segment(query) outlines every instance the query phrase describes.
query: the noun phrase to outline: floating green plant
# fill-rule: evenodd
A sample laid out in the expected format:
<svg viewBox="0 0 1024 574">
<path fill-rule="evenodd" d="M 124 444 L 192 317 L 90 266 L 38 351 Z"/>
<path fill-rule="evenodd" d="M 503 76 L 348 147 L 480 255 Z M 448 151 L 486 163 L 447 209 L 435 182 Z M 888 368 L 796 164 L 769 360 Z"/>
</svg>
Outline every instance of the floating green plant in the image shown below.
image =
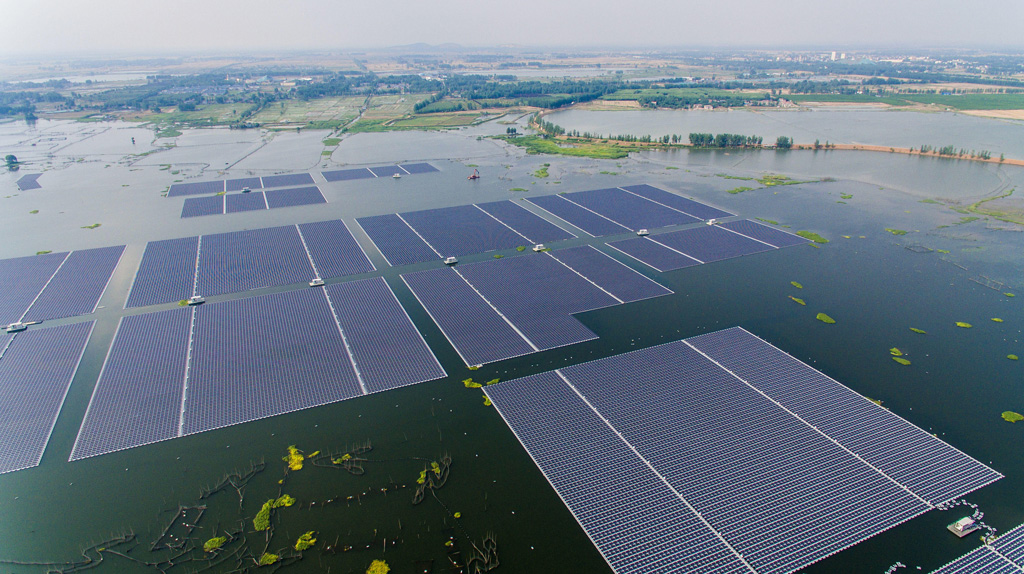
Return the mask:
<svg viewBox="0 0 1024 574">
<path fill-rule="evenodd" d="M 95 229 L 101 226 L 101 224 L 99 223 L 95 223 L 87 226 L 83 226 L 80 228 L 85 229 Z"/>
<path fill-rule="evenodd" d="M 34 210 L 29 211 L 30 214 L 38 214 L 40 210 L 36 209 Z"/>
<path fill-rule="evenodd" d="M 893 234 L 894 235 L 905 235 L 909 232 L 908 231 L 904 230 L 889 228 L 885 228 L 885 232 L 886 231 Z"/>
<path fill-rule="evenodd" d="M 956 322 L 956 326 L 963 328 L 972 328 L 972 324 L 964 322 L 958 322 L 960 321 Z"/>
<path fill-rule="evenodd" d="M 383 560 L 374 560 L 370 565 L 366 571 L 366 574 L 387 574 L 390 572 L 390 568 L 388 564 Z"/>
<path fill-rule="evenodd" d="M 801 305 L 806 305 L 806 303 L 803 299 L 795 297 L 790 295 L 789 298 L 795 302 Z"/>
<path fill-rule="evenodd" d="M 288 446 L 288 454 L 282 458 L 288 465 L 289 469 L 295 471 L 303 469 L 303 463 L 305 456 L 293 445 Z"/>
<path fill-rule="evenodd" d="M 825 313 L 820 312 L 816 315 L 817 320 L 821 321 L 827 324 L 834 324 L 837 322 Z"/>
<path fill-rule="evenodd" d="M 940 249 L 936 249 L 936 252 L 944 254 L 948 254 L 951 252 L 948 250 Z"/>
<path fill-rule="evenodd" d="M 526 247 L 524 246 L 517 246 L 516 249 L 516 251 L 520 252 L 525 251 Z"/>
<path fill-rule="evenodd" d="M 316 531 L 309 531 L 300 536 L 294 546 L 295 550 L 300 551 L 306 550 L 314 546 L 317 540 L 314 536 Z"/>
<path fill-rule="evenodd" d="M 1013 361 L 1019 360 L 1019 357 L 1017 355 L 1013 354 L 1010 354 L 1006 357 L 1010 360 L 1015 360 Z"/>
<path fill-rule="evenodd" d="M 492 258 L 499 259 L 500 259 L 504 257 L 504 255 L 500 254 L 496 254 L 492 256 L 494 257 Z"/>
<path fill-rule="evenodd" d="M 841 193 L 840 196 L 843 199 L 849 199 L 853 198 L 853 194 Z"/>
<path fill-rule="evenodd" d="M 498 378 L 496 378 L 483 383 L 488 386 L 498 383 L 501 380 Z"/>
<path fill-rule="evenodd" d="M 468 370 L 474 371 L 479 369 L 480 367 L 481 369 L 481 365 L 474 365 L 470 366 L 467 366 Z"/>
<path fill-rule="evenodd" d="M 1002 413 L 1002 418 L 1007 421 L 1013 423 L 1024 420 L 1024 415 L 1011 411 L 1007 411 Z"/>
<path fill-rule="evenodd" d="M 893 360 L 901 364 L 902 365 L 910 365 L 911 363 L 912 362 L 902 357 L 899 357 L 895 356 L 890 358 L 894 359 Z"/>
<path fill-rule="evenodd" d="M 1004 322 L 1003 319 L 999 318 L 993 318 L 991 319 L 993 322 L 997 322 L 1000 323 Z"/>
<path fill-rule="evenodd" d="M 274 502 L 272 499 L 264 503 L 260 510 L 253 519 L 253 526 L 256 531 L 265 531 L 269 529 L 270 525 L 270 515 Z"/>
<path fill-rule="evenodd" d="M 466 388 L 481 388 L 483 385 L 474 381 L 471 377 L 462 381 Z"/>
<path fill-rule="evenodd" d="M 1003 294 L 1007 297 L 1015 297 L 1015 294 L 1008 292 L 1007 292 Z"/>
<path fill-rule="evenodd" d="M 882 405 L 882 401 L 880 400 L 878 400 L 868 397 L 865 396 L 866 399 L 871 402 L 875 404 L 880 406 Z"/>
<path fill-rule="evenodd" d="M 221 548 L 227 541 L 227 537 L 215 537 L 208 540 L 204 543 L 203 548 L 205 552 L 213 552 L 213 551 Z"/>
<path fill-rule="evenodd" d="M 461 512 L 456 512 L 453 514 L 454 518 L 458 519 L 462 517 Z"/>
<path fill-rule="evenodd" d="M 436 461 L 432 461 L 431 464 L 431 470 L 435 475 L 436 476 L 440 477 L 442 472 L 440 467 L 438 463 Z"/>
<path fill-rule="evenodd" d="M 279 559 L 279 555 L 273 554 L 268 552 L 264 552 L 261 556 L 258 562 L 258 566 L 263 566 L 275 564 Z"/>
<path fill-rule="evenodd" d="M 276 508 L 287 507 L 291 507 L 296 501 L 296 499 L 289 495 L 285 494 L 273 501 L 272 507 L 276 509 Z"/>
<path fill-rule="evenodd" d="M 179 306 L 186 306 L 188 305 L 188 301 L 186 300 L 181 300 L 178 302 Z"/>
<path fill-rule="evenodd" d="M 52 250 L 42 250 L 36 252 L 36 255 L 40 255 L 52 253 Z"/>
<path fill-rule="evenodd" d="M 217 196 L 221 196 L 226 194 L 226 192 L 222 191 L 215 194 Z"/>
<path fill-rule="evenodd" d="M 801 230 L 796 232 L 797 235 L 804 238 L 819 244 L 824 244 L 830 241 L 816 233 L 809 231 Z"/>
<path fill-rule="evenodd" d="M 903 352 L 899 349 L 895 347 L 890 349 L 891 356 L 892 355 L 898 357 L 903 355 Z"/>
<path fill-rule="evenodd" d="M 491 406 L 492 404 L 492 403 L 489 398 L 485 394 L 484 399 L 484 406 Z"/>
<path fill-rule="evenodd" d="M 725 191 L 730 194 L 738 194 L 749 191 L 753 190 L 753 188 L 745 186 L 741 186 L 731 189 Z"/>
<path fill-rule="evenodd" d="M 524 192 L 529 191 L 525 188 L 522 188 L 516 187 L 514 188 L 510 188 L 510 190 L 508 191 L 515 192 Z"/>
<path fill-rule="evenodd" d="M 778 225 L 780 223 L 779 222 L 772 220 L 764 218 L 757 217 L 756 220 L 766 223 L 774 225 Z"/>
<path fill-rule="evenodd" d="M 913 332 L 920 334 L 926 334 L 926 331 L 923 330 L 918 328 L 910 327 L 909 329 Z"/>
<path fill-rule="evenodd" d="M 791 285 L 799 289 L 803 289 L 803 285 L 800 283 L 796 281 L 791 281 Z"/>
<path fill-rule="evenodd" d="M 680 168 L 673 166 L 666 166 L 665 169 L 668 170 L 676 170 L 680 169 Z"/>
<path fill-rule="evenodd" d="M 427 471 L 428 470 L 424 469 L 420 472 L 419 478 L 418 476 L 416 483 L 421 485 L 426 483 L 426 475 Z"/>
</svg>

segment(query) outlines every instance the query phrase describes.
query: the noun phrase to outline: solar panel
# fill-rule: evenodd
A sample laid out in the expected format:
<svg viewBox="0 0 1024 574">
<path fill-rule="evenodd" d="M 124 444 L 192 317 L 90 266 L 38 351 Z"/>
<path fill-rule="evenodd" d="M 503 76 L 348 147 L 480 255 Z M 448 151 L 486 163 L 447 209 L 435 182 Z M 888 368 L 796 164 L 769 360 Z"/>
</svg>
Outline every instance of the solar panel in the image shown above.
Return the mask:
<svg viewBox="0 0 1024 574">
<path fill-rule="evenodd" d="M 549 252 L 549 255 L 571 268 L 578 273 L 597 284 L 623 302 L 627 303 L 669 294 L 673 292 L 622 264 L 591 246 L 581 246 Z"/>
<path fill-rule="evenodd" d="M 1008 559 L 1012 561 L 1019 567 L 1024 568 L 1024 525 L 1021 525 L 999 536 L 997 540 L 991 546 Z"/>
<path fill-rule="evenodd" d="M 979 547 L 974 550 L 936 570 L 931 574 L 976 574 L 980 573 L 1009 574 L 1019 574 L 1024 568 L 1024 525 L 1020 525 L 1001 535 L 991 544 Z"/>
<path fill-rule="evenodd" d="M 366 168 L 359 168 L 355 169 L 351 169 L 328 171 L 322 172 L 323 177 L 329 182 L 346 181 L 361 179 L 370 179 L 375 178 L 375 175 Z"/>
<path fill-rule="evenodd" d="M 191 364 L 185 393 L 183 434 L 191 434 L 342 400 L 362 394 L 343 340 L 322 290 L 306 289 L 206 305 L 197 308 Z"/>
<path fill-rule="evenodd" d="M 712 262 L 775 249 L 765 244 L 713 226 L 703 226 L 699 228 L 687 229 L 658 235 L 651 240 L 686 254 L 702 262 Z"/>
<path fill-rule="evenodd" d="M 403 164 L 400 166 L 407 174 L 419 174 L 430 173 L 440 171 L 429 163 L 414 163 L 412 164 Z"/>
<path fill-rule="evenodd" d="M 708 544 L 688 548 L 691 537 L 712 534 L 727 545 L 727 555 L 749 566 L 749 572 L 779 573 L 795 571 L 935 507 L 910 486 L 857 453 L 859 435 L 832 433 L 837 427 L 819 426 L 817 422 L 861 417 L 861 429 L 870 430 L 873 422 L 851 404 L 836 399 L 832 380 L 774 366 L 785 361 L 774 355 L 777 349 L 741 329 L 735 328 L 561 369 L 483 389 L 589 535 L 596 521 L 587 512 L 621 512 L 637 520 L 612 520 L 613 536 L 606 539 L 590 536 L 617 572 L 632 571 L 614 562 L 615 551 L 627 545 L 641 556 L 666 552 L 642 530 L 666 518 L 644 509 L 652 495 L 630 498 L 634 481 L 619 481 L 618 468 L 640 461 L 687 506 L 672 511 L 700 522 L 667 538 L 673 560 L 697 559 L 685 567 L 672 562 L 645 571 L 710 571 L 696 553 Z M 878 434 L 873 440 L 884 442 L 890 458 L 921 470 L 932 465 L 930 444 L 908 442 L 899 434 Z M 979 486 L 973 474 L 999 475 L 966 456 L 971 465 L 957 465 L 947 474 L 963 480 L 954 488 L 960 496 Z M 724 362 L 734 361 L 775 370 L 776 379 L 751 381 Z M 601 461 L 615 461 L 616 481 L 601 480 Z M 814 402 L 818 419 L 804 418 L 802 405 Z M 768 383 L 794 389 L 792 394 L 777 393 Z M 794 530 L 789 525 L 814 536 L 794 536 Z M 887 412 L 860 397 L 859 403 Z M 602 431 L 598 419 L 611 431 Z M 607 489 L 595 492 L 595 483 Z M 612 507 L 607 500 L 622 500 Z M 801 363 L 804 371 L 817 372 Z"/>
<path fill-rule="evenodd" d="M 185 218 L 222 214 L 225 212 L 225 197 L 221 196 L 209 196 L 211 197 L 193 198 L 185 198 L 180 217 Z"/>
<path fill-rule="evenodd" d="M 267 209 L 267 201 L 263 192 L 255 192 L 251 193 L 238 193 L 226 195 L 225 198 L 224 213 L 233 213 L 264 210 Z"/>
<path fill-rule="evenodd" d="M 383 278 L 375 278 L 330 285 L 326 290 L 363 382 L 368 392 L 379 392 L 443 377 L 447 375 Z"/>
<path fill-rule="evenodd" d="M 168 197 L 186 196 L 195 195 L 212 194 L 225 191 L 225 182 L 222 180 L 218 181 L 197 182 L 189 183 L 177 183 L 170 185 L 168 193 Z"/>
<path fill-rule="evenodd" d="M 272 190 L 265 192 L 267 203 L 270 209 L 307 205 L 328 203 L 317 186 L 304 187 L 287 189 Z"/>
<path fill-rule="evenodd" d="M 67 252 L 62 252 L 0 260 L 0 283 L 5 291 L 0 299 L 0 326 L 19 321 L 44 287 L 69 255 Z"/>
<path fill-rule="evenodd" d="M 627 233 L 629 229 L 592 212 L 569 201 L 558 195 L 551 196 L 540 196 L 526 199 L 530 202 L 593 236 L 600 236 Z"/>
<path fill-rule="evenodd" d="M 762 241 L 779 248 L 805 244 L 809 241 L 796 235 L 749 220 L 738 220 L 719 224 L 722 227 L 760 241 Z"/>
<path fill-rule="evenodd" d="M 467 365 L 484 364 L 535 352 L 534 348 L 503 319 L 460 277 L 450 267 L 426 271 L 404 274 L 402 278 Z"/>
<path fill-rule="evenodd" d="M 693 338 L 691 344 L 772 398 L 784 404 L 794 413 L 839 441 L 866 461 L 878 468 L 932 504 L 939 504 L 997 480 L 1001 475 L 889 411 L 870 402 L 849 389 L 742 329 L 736 328 Z M 895 446 L 914 446 L 913 454 L 894 454 Z M 814 394 L 807 393 L 808 386 L 815 390 Z"/>
<path fill-rule="evenodd" d="M 636 574 L 658 572 L 744 573 L 749 571 L 735 554 L 688 508 L 683 500 L 649 467 L 552 371 L 484 388 L 506 422 L 613 569 L 617 574 Z"/>
<path fill-rule="evenodd" d="M 190 331 L 194 308 L 179 308 L 167 311 L 122 317 L 91 399 L 69 460 L 77 460 L 178 437 Z"/>
<path fill-rule="evenodd" d="M 634 231 L 646 228 L 655 228 L 694 223 L 701 220 L 665 206 L 616 188 L 567 193 L 563 197 L 614 221 Z"/>
<path fill-rule="evenodd" d="M 42 292 L 25 315 L 24 321 L 40 321 L 93 313 L 121 257 L 125 246 L 111 247 L 73 251 Z"/>
<path fill-rule="evenodd" d="M 254 289 L 310 281 L 314 274 L 308 257 L 295 225 L 216 234 L 203 236 L 197 271 L 197 293 L 206 296 L 240 292 Z"/>
<path fill-rule="evenodd" d="M 734 214 L 669 192 L 646 184 L 631 186 L 625 186 L 621 189 L 688 214 L 697 218 L 707 220 L 728 217 Z"/>
<path fill-rule="evenodd" d="M 0 473 L 38 466 L 92 330 L 92 321 L 20 332 L 14 337 L 0 361 Z"/>
<path fill-rule="evenodd" d="M 25 191 L 42 188 L 42 187 L 37 180 L 43 174 L 26 174 L 17 180 L 16 184 L 21 191 Z"/>
<path fill-rule="evenodd" d="M 358 218 L 357 221 L 390 265 L 394 266 L 436 260 L 442 257 L 428 245 L 396 214 Z"/>
<path fill-rule="evenodd" d="M 398 174 L 406 174 L 406 172 L 396 165 L 390 165 L 388 166 L 372 167 L 368 168 L 372 173 L 378 177 L 390 177 L 397 173 Z"/>
<path fill-rule="evenodd" d="M 266 188 L 311 185 L 315 183 L 312 177 L 309 173 L 298 173 L 294 174 L 289 174 L 265 176 L 261 177 L 262 187 Z"/>
<path fill-rule="evenodd" d="M 138 307 L 183 300 L 193 295 L 193 290 L 199 237 L 183 238 L 148 242 L 126 304 L 126 308 Z"/>
<path fill-rule="evenodd" d="M 342 220 L 329 220 L 328 221 L 300 224 L 299 228 L 306 247 L 312 258 L 320 278 L 331 278 L 369 272 L 375 269 Z"/>
<path fill-rule="evenodd" d="M 260 177 L 247 177 L 249 178 L 230 179 L 225 182 L 225 191 L 229 192 L 236 191 L 240 191 L 247 187 L 251 189 L 259 189 L 263 187 Z"/>
<path fill-rule="evenodd" d="M 496 218 L 522 236 L 530 243 L 547 243 L 574 238 L 577 236 L 560 228 L 526 209 L 511 201 L 507 200 L 480 204 L 476 204 L 479 208 Z"/>
<path fill-rule="evenodd" d="M 607 243 L 607 245 L 661 272 L 671 271 L 700 264 L 698 261 L 679 252 L 668 248 L 645 237 L 641 237 L 614 242 Z"/>
<path fill-rule="evenodd" d="M 549 256 L 531 254 L 526 256 L 513 257 L 460 266 L 456 270 L 505 316 L 539 349 L 549 349 L 594 339 L 596 335 L 574 318 L 571 314 L 616 305 L 620 301 Z"/>
<path fill-rule="evenodd" d="M 433 209 L 399 214 L 403 219 L 431 246 L 444 256 L 459 256 L 503 249 L 511 249 L 529 242 L 528 241 L 491 216 L 472 205 Z"/>
</svg>

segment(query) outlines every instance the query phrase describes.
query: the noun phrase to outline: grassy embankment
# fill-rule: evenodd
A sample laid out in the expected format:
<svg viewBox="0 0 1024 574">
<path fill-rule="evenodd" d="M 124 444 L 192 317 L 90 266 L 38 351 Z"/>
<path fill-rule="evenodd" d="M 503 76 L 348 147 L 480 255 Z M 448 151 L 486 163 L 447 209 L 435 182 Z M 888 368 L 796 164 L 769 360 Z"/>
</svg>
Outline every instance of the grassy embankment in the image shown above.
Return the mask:
<svg viewBox="0 0 1024 574">
<path fill-rule="evenodd" d="M 831 103 L 877 103 L 900 107 L 923 105 L 934 105 L 962 111 L 971 110 L 1009 110 L 1024 109 L 1024 94 L 982 94 L 947 95 L 937 94 L 887 94 L 881 97 L 871 94 L 792 94 L 784 97 L 798 103 L 812 102 Z"/>
</svg>

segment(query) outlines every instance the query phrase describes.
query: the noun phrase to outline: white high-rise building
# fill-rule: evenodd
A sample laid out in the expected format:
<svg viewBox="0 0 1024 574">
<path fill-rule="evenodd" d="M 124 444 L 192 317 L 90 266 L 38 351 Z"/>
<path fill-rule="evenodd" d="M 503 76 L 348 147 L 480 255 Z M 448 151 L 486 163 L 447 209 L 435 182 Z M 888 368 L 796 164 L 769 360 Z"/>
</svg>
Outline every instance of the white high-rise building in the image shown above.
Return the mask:
<svg viewBox="0 0 1024 574">
<path fill-rule="evenodd" d="M 831 53 L 831 61 L 835 61 L 836 59 L 836 53 L 837 52 L 833 51 Z"/>
</svg>

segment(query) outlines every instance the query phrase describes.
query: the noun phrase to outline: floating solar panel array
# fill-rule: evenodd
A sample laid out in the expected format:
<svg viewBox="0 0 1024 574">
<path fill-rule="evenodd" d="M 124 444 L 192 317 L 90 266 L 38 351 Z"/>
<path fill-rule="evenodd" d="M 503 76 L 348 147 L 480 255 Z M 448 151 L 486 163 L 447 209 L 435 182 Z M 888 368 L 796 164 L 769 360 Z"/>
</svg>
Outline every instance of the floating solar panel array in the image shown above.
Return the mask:
<svg viewBox="0 0 1024 574">
<path fill-rule="evenodd" d="M 37 180 L 43 174 L 26 174 L 17 180 L 16 184 L 21 191 L 25 191 L 42 188 L 42 187 Z"/>
<path fill-rule="evenodd" d="M 589 246 L 549 253 L 522 256 L 407 274 L 401 276 L 468 366 L 482 364 L 594 339 L 596 335 L 572 316 L 577 313 L 672 293 L 663 287 Z"/>
<path fill-rule="evenodd" d="M 209 296 L 311 281 L 317 277 L 325 279 L 368 272 L 375 269 L 342 221 L 327 221 L 315 223 L 240 231 L 186 238 L 150 242 L 147 246 L 126 304 L 127 308 L 180 301 L 195 295 Z"/>
<path fill-rule="evenodd" d="M 279 187 L 313 185 L 314 181 L 311 175 L 307 173 L 300 173 L 257 177 L 251 177 L 226 180 L 200 182 L 180 183 L 172 184 L 168 191 L 168 197 L 215 194 L 224 192 L 241 191 L 246 188 L 254 190 L 259 189 Z"/>
<path fill-rule="evenodd" d="M 368 179 L 384 177 L 391 177 L 396 174 L 401 175 L 412 175 L 436 172 L 438 171 L 435 167 L 427 163 L 417 163 L 413 164 L 393 165 L 368 168 L 362 168 L 335 170 L 322 172 L 323 177 L 329 182 L 346 181 L 362 179 Z"/>
<path fill-rule="evenodd" d="M 0 474 L 38 466 L 92 330 L 93 322 L 83 322 L 69 325 L 28 330 L 17 334 L 7 340 L 0 361 Z"/>
<path fill-rule="evenodd" d="M 305 187 L 271 190 L 261 192 L 243 193 L 236 193 L 207 197 L 195 197 L 185 199 L 182 209 L 181 218 L 264 210 L 287 207 L 328 203 L 326 199 L 316 185 Z"/>
<path fill-rule="evenodd" d="M 1018 574 L 1024 570 L 1024 525 L 1021 525 L 999 536 L 993 543 L 984 545 L 948 564 L 936 570 L 931 574 Z"/>
<path fill-rule="evenodd" d="M 40 255 L 0 260 L 0 283 L 4 288 L 4 296 L 0 300 L 0 326 L 19 321 L 39 321 L 93 313 L 123 253 L 124 246 L 111 247 Z"/>
<path fill-rule="evenodd" d="M 657 235 L 612 242 L 608 245 L 637 260 L 663 272 L 715 261 L 808 243 L 804 238 L 748 220 L 730 222 L 676 231 Z"/>
<path fill-rule="evenodd" d="M 795 571 L 998 479 L 1001 475 L 742 329 L 734 328 L 486 387 L 485 393 L 617 574 L 648 572 L 734 572 L 779 573 Z M 814 536 L 794 535 L 794 528 Z"/>
<path fill-rule="evenodd" d="M 602 236 L 634 231 L 695 223 L 699 221 L 731 216 L 732 214 L 701 203 L 645 184 L 643 185 L 585 191 L 538 197 L 527 200 L 593 236 Z"/>
<path fill-rule="evenodd" d="M 315 289 L 300 290 L 127 317 L 120 324 L 93 395 L 70 459 L 76 460 L 164 440 L 440 378 L 447 375 L 383 278 L 372 278 Z"/>
</svg>

